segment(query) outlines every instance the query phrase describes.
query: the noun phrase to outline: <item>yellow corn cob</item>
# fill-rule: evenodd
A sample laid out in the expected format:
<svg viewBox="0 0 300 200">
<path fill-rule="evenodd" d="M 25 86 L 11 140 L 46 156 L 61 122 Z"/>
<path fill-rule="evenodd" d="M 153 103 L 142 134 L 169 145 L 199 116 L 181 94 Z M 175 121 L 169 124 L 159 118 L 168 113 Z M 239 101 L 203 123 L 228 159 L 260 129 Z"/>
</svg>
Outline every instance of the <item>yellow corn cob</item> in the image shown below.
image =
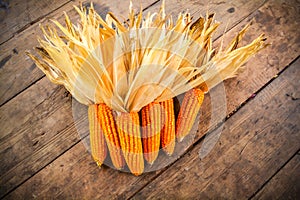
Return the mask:
<svg viewBox="0 0 300 200">
<path fill-rule="evenodd" d="M 119 139 L 117 130 L 113 116 L 112 110 L 108 106 L 103 103 L 102 103 L 98 105 L 98 114 L 99 118 L 100 126 L 103 131 L 109 151 L 112 163 L 116 169 L 120 169 L 124 167 L 125 163 L 122 153 Z"/>
<path fill-rule="evenodd" d="M 195 88 L 187 92 L 184 97 L 179 113 L 178 118 L 176 124 L 176 136 L 180 142 L 181 141 L 182 141 L 185 136 L 189 133 L 193 125 L 200 108 L 204 98 L 204 93 L 201 89 Z"/>
<path fill-rule="evenodd" d="M 131 172 L 135 175 L 139 175 L 143 172 L 144 168 L 143 150 L 142 145 L 140 129 L 139 122 L 139 116 L 137 112 L 132 112 L 128 113 L 124 112 L 120 112 L 116 117 L 116 122 L 118 129 L 119 136 L 122 150 L 127 164 Z"/>
<path fill-rule="evenodd" d="M 159 103 L 162 107 L 162 118 L 163 128 L 161 132 L 161 144 L 163 149 L 168 155 L 172 155 L 173 152 L 175 147 L 175 121 L 174 108 L 174 104 L 173 99 L 170 99 Z"/>
<path fill-rule="evenodd" d="M 161 107 L 159 103 L 153 102 L 149 104 L 142 108 L 141 112 L 142 118 L 142 136 L 143 146 L 144 156 L 148 163 L 151 164 L 155 161 L 158 155 L 160 146 L 160 133 L 162 128 L 161 119 Z"/>
<path fill-rule="evenodd" d="M 107 153 L 107 149 L 104 138 L 102 130 L 100 127 L 98 111 L 98 106 L 96 105 L 90 105 L 88 108 L 89 127 L 90 131 L 90 137 L 91 153 L 93 158 L 99 167 L 100 166 L 101 166 L 106 157 Z"/>
</svg>

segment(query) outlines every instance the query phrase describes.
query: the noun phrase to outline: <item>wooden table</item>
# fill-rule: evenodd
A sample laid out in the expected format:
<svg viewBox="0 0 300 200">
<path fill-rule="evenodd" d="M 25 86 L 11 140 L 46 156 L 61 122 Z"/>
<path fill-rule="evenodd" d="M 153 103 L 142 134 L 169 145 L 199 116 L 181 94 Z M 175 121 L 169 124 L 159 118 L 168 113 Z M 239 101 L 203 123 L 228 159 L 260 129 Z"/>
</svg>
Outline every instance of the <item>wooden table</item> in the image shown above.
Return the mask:
<svg viewBox="0 0 300 200">
<path fill-rule="evenodd" d="M 261 33 L 265 33 L 271 46 L 261 52 L 247 63 L 244 71 L 237 77 L 224 82 L 227 105 L 225 123 L 220 126 L 220 120 L 208 131 L 210 97 L 206 99 L 201 110 L 201 121 L 193 143 L 186 153 L 168 167 L 136 177 L 130 174 L 117 171 L 105 166 L 99 169 L 82 143 L 76 130 L 73 119 L 71 97 L 62 86 L 53 85 L 23 52 L 37 46 L 37 37 L 42 35 L 38 24 L 47 24 L 52 17 L 63 22 L 63 11 L 67 12 L 74 22 L 78 18 L 72 6 L 80 4 L 78 0 L 57 0 L 51 1 L 39 0 L 2 0 L 1 4 L 0 17 L 0 120 L 0 151 L 1 161 L 0 196 L 9 199 L 51 198 L 60 199 L 96 199 L 127 198 L 142 199 L 146 198 L 205 199 L 225 198 L 230 199 L 300 199 L 300 64 L 299 54 L 300 50 L 300 3 L 296 0 L 242 0 L 230 1 L 204 0 L 200 1 L 190 0 L 166 0 L 166 11 L 173 15 L 188 9 L 197 18 L 208 10 L 218 13 L 216 19 L 223 23 L 216 35 L 216 43 L 221 43 L 219 36 L 223 34 L 226 27 L 225 43 L 246 24 L 253 20 L 253 24 L 245 38 L 245 42 L 249 42 Z M 129 2 L 112 0 L 94 0 L 96 9 L 103 17 L 109 10 L 120 16 L 127 16 Z M 205 140 L 205 136 L 213 138 L 222 127 L 222 133 L 213 149 L 203 158 L 199 158 L 199 152 Z M 138 10 L 141 4 L 145 12 L 157 10 L 162 2 L 153 0 L 141 0 L 133 3 Z"/>
</svg>

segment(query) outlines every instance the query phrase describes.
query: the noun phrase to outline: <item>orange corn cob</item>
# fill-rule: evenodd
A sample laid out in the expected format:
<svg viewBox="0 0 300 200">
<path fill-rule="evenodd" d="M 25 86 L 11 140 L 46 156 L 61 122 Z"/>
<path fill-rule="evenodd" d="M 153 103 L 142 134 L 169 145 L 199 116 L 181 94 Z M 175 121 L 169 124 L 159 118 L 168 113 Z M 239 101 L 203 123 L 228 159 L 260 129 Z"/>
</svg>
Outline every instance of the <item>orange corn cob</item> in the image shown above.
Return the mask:
<svg viewBox="0 0 300 200">
<path fill-rule="evenodd" d="M 90 128 L 90 137 L 91 153 L 93 158 L 99 167 L 100 166 L 101 166 L 106 158 L 107 152 L 104 136 L 101 128 L 100 127 L 98 111 L 98 106 L 96 105 L 90 105 L 88 108 L 89 130 Z"/>
<path fill-rule="evenodd" d="M 143 172 L 144 168 L 143 150 L 142 145 L 140 129 L 139 122 L 139 116 L 137 112 L 133 112 L 127 113 L 123 112 L 118 114 L 118 116 L 116 116 L 116 121 L 118 129 L 121 146 L 126 162 L 131 172 L 136 175 L 140 175 Z"/>
<path fill-rule="evenodd" d="M 175 147 L 175 123 L 174 104 L 173 99 L 170 99 L 159 103 L 162 107 L 162 116 L 163 128 L 161 132 L 161 143 L 162 147 L 164 150 L 168 155 L 172 155 L 173 152 Z"/>
<path fill-rule="evenodd" d="M 122 154 L 120 143 L 117 130 L 113 116 L 112 110 L 106 105 L 102 103 L 98 105 L 98 111 L 100 126 L 103 131 L 109 151 L 111 159 L 112 162 L 115 168 L 120 169 L 124 167 L 125 162 L 123 157 Z"/>
<path fill-rule="evenodd" d="M 143 144 L 144 156 L 148 163 L 151 164 L 155 161 L 158 155 L 160 146 L 160 133 L 162 128 L 161 119 L 161 107 L 159 103 L 153 102 L 144 107 L 141 111 L 142 119 L 142 140 Z"/>
<path fill-rule="evenodd" d="M 199 111 L 204 98 L 204 93 L 201 89 L 195 88 L 190 90 L 189 90 L 185 95 L 181 106 L 176 124 L 176 136 L 180 142 L 181 141 L 182 141 L 185 136 L 189 133 L 193 125 L 197 115 Z"/>
</svg>

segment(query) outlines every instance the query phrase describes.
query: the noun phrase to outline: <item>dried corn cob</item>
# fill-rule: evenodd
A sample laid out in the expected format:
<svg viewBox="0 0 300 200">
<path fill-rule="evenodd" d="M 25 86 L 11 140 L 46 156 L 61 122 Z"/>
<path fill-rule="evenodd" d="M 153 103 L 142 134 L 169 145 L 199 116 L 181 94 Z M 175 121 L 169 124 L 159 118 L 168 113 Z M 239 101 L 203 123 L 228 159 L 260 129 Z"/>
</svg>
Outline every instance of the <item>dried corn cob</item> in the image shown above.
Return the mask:
<svg viewBox="0 0 300 200">
<path fill-rule="evenodd" d="M 160 133 L 162 129 L 161 118 L 161 107 L 159 103 L 153 102 L 144 107 L 141 111 L 142 119 L 142 136 L 143 146 L 144 156 L 148 163 L 151 164 L 155 161 L 157 157 L 159 152 L 160 142 Z"/>
<path fill-rule="evenodd" d="M 116 116 L 116 122 L 118 129 L 120 140 L 122 150 L 127 164 L 131 172 L 136 175 L 140 175 L 143 172 L 144 168 L 143 150 L 142 145 L 140 129 L 139 122 L 139 116 L 137 112 L 132 112 L 128 113 L 124 112 L 120 112 L 118 116 Z"/>
<path fill-rule="evenodd" d="M 107 153 L 107 151 L 103 133 L 101 128 L 100 127 L 98 111 L 98 106 L 96 105 L 90 105 L 88 108 L 89 127 L 90 131 L 90 137 L 91 153 L 93 158 L 96 162 L 98 166 L 101 166 L 103 163 L 106 157 Z"/>
<path fill-rule="evenodd" d="M 181 141 L 182 141 L 185 136 L 189 133 L 193 125 L 200 108 L 204 98 L 204 93 L 201 89 L 195 88 L 187 92 L 184 97 L 179 113 L 178 118 L 176 124 L 176 136 L 180 142 Z"/>
<path fill-rule="evenodd" d="M 163 128 L 161 132 L 161 145 L 163 149 L 168 155 L 172 155 L 173 152 L 175 147 L 175 121 L 174 108 L 174 104 L 173 99 L 170 99 L 159 103 L 162 107 L 162 118 Z"/>
<path fill-rule="evenodd" d="M 109 151 L 111 159 L 113 164 L 116 169 L 120 169 L 124 167 L 125 162 L 123 157 L 122 154 L 120 143 L 117 130 L 113 116 L 112 110 L 106 105 L 102 103 L 98 105 L 98 114 L 99 118 L 100 126 L 103 131 Z"/>
</svg>

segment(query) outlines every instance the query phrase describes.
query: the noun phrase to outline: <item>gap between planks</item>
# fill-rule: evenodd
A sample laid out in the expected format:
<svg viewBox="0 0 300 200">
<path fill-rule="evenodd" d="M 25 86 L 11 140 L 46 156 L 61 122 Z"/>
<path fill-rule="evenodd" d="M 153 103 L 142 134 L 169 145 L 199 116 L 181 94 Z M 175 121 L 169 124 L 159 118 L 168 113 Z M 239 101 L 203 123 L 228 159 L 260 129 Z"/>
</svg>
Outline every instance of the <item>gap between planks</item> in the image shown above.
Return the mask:
<svg viewBox="0 0 300 200">
<path fill-rule="evenodd" d="M 286 166 L 267 184 L 253 199 L 271 199 L 273 195 L 274 197 L 275 195 L 277 199 L 300 199 L 300 170 L 299 172 L 300 164 L 300 152 L 298 152 Z M 286 187 L 284 186 L 288 185 L 291 187 Z"/>
<path fill-rule="evenodd" d="M 249 200 L 254 199 L 257 195 L 259 193 L 266 187 L 266 185 L 270 183 L 274 178 L 275 177 L 289 164 L 290 164 L 290 163 L 295 157 L 299 156 L 300 149 L 299 149 L 282 165 L 265 183 L 254 193 L 254 194 L 249 197 Z"/>
</svg>

